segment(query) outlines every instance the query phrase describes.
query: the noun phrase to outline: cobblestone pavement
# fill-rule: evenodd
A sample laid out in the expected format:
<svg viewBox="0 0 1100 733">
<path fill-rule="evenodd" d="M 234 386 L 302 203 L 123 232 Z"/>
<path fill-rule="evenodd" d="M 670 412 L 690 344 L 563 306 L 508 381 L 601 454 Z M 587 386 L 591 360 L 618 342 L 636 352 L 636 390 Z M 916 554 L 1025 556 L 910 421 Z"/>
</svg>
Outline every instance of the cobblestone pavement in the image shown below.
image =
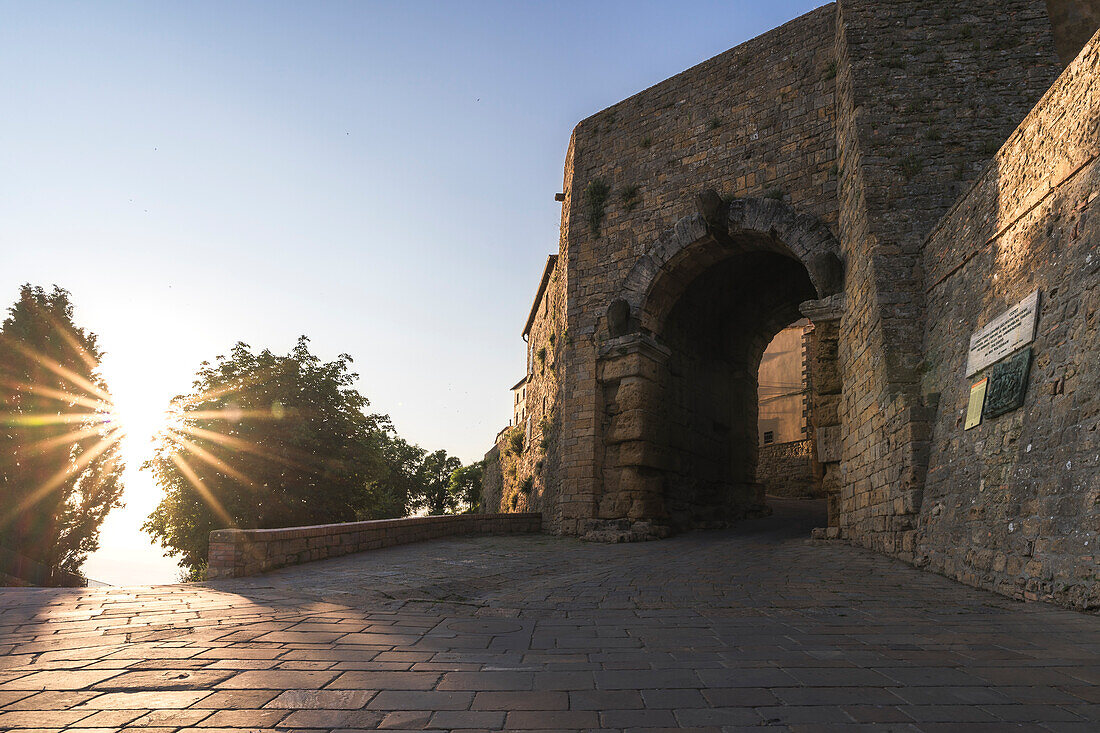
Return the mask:
<svg viewBox="0 0 1100 733">
<path fill-rule="evenodd" d="M 925 731 L 1100 731 L 1100 618 L 1037 604 L 1021 604 L 949 581 L 857 548 L 805 540 L 809 527 L 821 521 L 813 504 L 781 501 L 775 516 L 726 531 L 690 534 L 664 541 L 629 545 L 601 545 L 545 536 L 468 538 L 404 546 L 287 569 L 256 578 L 191 585 L 121 588 L 0 590 L 0 729 L 280 730 L 389 729 L 734 730 L 748 729 Z"/>
</svg>

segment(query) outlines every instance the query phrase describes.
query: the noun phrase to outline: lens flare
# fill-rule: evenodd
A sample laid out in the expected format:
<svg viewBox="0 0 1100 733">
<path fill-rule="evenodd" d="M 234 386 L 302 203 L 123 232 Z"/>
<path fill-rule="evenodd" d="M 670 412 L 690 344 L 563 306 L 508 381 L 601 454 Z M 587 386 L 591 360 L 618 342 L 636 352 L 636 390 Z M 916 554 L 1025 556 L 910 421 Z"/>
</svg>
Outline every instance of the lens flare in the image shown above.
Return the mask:
<svg viewBox="0 0 1100 733">
<path fill-rule="evenodd" d="M 30 509 L 67 483 L 83 481 L 86 468 L 120 442 L 124 433 L 114 412 L 109 392 L 56 361 L 34 351 L 19 342 L 9 339 L 6 344 L 33 364 L 59 377 L 71 386 L 72 390 L 46 386 L 6 376 L 0 378 L 0 385 L 5 389 L 5 402 L 14 408 L 0 415 L 0 425 L 26 430 L 31 437 L 38 427 L 46 431 L 45 437 L 15 446 L 15 456 L 18 461 L 47 456 L 61 467 L 0 515 L 0 527 L 9 525 Z M 65 343 L 77 348 L 79 357 L 87 364 L 91 357 L 65 328 L 58 331 L 66 336 Z M 58 435 L 50 434 L 49 428 L 72 424 L 75 428 Z M 107 467 L 112 470 L 116 464 L 116 457 L 109 454 Z M 30 405 L 39 411 L 23 412 Z M 50 403 L 56 403 L 56 409 L 50 410 Z"/>
</svg>

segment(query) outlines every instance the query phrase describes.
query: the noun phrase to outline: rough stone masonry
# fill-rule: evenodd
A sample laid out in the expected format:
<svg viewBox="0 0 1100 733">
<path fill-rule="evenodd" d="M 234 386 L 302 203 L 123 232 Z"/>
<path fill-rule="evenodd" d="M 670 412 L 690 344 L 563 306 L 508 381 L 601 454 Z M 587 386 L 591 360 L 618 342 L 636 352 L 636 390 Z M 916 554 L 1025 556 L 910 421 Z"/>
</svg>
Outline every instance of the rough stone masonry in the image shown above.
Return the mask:
<svg viewBox="0 0 1100 733">
<path fill-rule="evenodd" d="M 599 112 L 575 127 L 566 157 L 559 252 L 539 290 L 528 332 L 527 424 L 504 432 L 489 456 L 485 498 L 487 511 L 538 511 L 552 532 L 616 541 L 663 537 L 686 528 L 716 526 L 770 511 L 757 475 L 757 375 L 763 349 L 779 330 L 804 316 L 812 322 L 809 401 L 820 489 L 828 497 L 828 526 L 823 532 L 1000 593 L 1087 608 L 1100 607 L 1100 567 L 1095 550 L 1100 522 L 1100 374 L 1097 322 L 1100 309 L 1100 36 L 1100 3 L 1092 1 L 841 2 L 826 5 Z M 1022 406 L 965 429 L 972 384 L 1000 367 L 965 374 L 970 336 L 1037 289 L 1039 308 Z"/>
</svg>

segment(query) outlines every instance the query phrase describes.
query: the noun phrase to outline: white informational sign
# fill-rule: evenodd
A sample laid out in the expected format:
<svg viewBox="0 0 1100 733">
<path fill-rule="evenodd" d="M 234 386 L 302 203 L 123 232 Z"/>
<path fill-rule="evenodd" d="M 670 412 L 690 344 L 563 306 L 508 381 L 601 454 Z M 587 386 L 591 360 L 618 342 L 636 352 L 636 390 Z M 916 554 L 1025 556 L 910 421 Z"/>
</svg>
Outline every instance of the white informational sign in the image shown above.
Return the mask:
<svg viewBox="0 0 1100 733">
<path fill-rule="evenodd" d="M 966 372 L 967 378 L 1033 341 L 1036 327 L 1039 298 L 1039 289 L 1030 294 L 1022 301 L 973 334 L 970 341 Z"/>
</svg>

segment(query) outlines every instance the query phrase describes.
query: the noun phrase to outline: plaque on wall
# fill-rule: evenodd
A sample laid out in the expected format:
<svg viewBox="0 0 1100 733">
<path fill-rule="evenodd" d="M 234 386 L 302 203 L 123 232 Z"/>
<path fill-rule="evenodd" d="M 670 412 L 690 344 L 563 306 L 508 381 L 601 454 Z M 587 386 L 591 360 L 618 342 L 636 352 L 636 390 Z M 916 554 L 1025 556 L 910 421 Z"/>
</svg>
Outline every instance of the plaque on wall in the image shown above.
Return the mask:
<svg viewBox="0 0 1100 733">
<path fill-rule="evenodd" d="M 969 377 L 1033 341 L 1036 327 L 1040 291 L 1036 289 L 1019 303 L 974 333 L 970 340 L 966 371 L 966 376 Z"/>
<path fill-rule="evenodd" d="M 972 385 L 970 389 L 970 394 L 964 427 L 964 430 L 969 430 L 975 427 L 981 423 L 983 408 L 985 403 L 989 378 L 985 377 Z"/>
<path fill-rule="evenodd" d="M 1031 360 L 1031 348 L 1027 348 L 1014 356 L 994 365 L 988 376 L 989 382 L 983 415 L 985 419 L 993 418 L 1021 407 L 1024 402 Z"/>
</svg>

